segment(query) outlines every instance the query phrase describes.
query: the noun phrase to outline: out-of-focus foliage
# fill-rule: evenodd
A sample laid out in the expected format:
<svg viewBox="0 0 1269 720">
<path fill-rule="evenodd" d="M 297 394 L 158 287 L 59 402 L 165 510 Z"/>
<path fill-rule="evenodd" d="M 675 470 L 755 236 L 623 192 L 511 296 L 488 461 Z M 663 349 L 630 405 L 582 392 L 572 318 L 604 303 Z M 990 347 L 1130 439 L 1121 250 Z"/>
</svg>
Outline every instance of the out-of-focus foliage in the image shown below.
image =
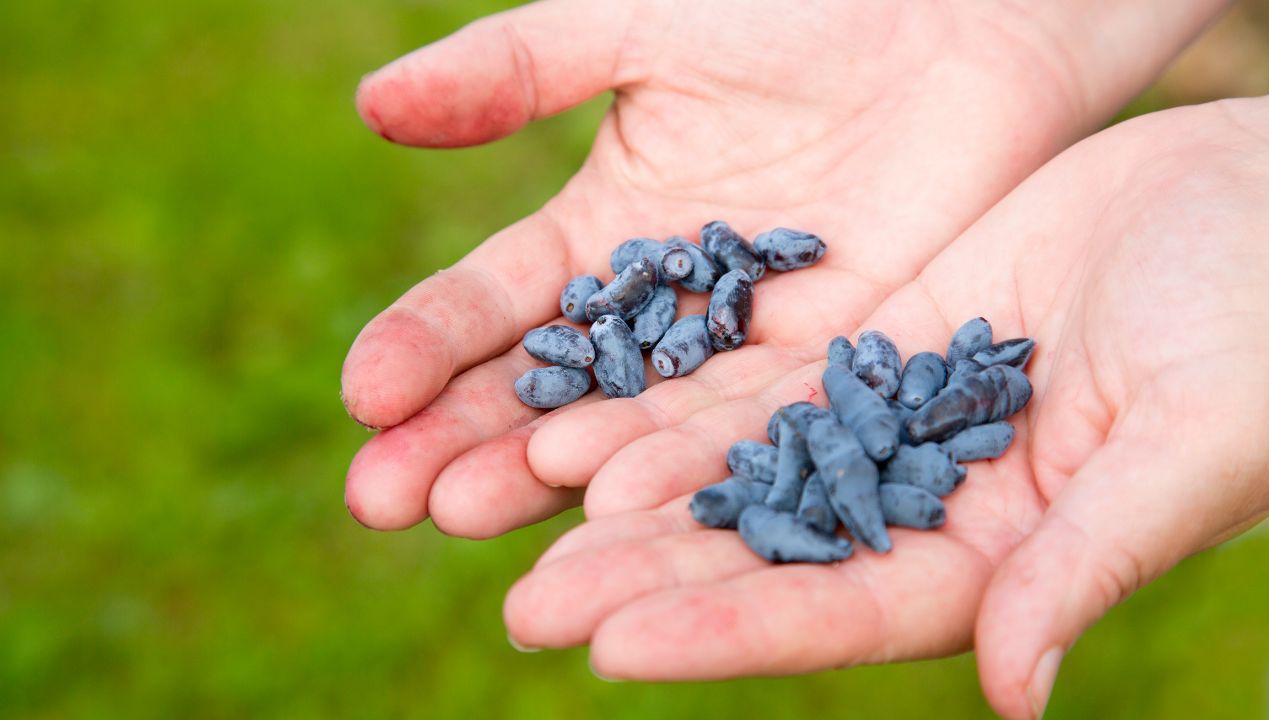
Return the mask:
<svg viewBox="0 0 1269 720">
<path fill-rule="evenodd" d="M 541 205 L 581 162 L 606 99 L 483 149 L 423 153 L 394 148 L 362 128 L 350 104 L 360 74 L 505 4 L 311 0 L 160 2 L 156 0 L 0 2 L 0 399 L 0 717 L 482 717 L 655 718 L 821 716 L 827 707 L 853 717 L 984 717 L 972 657 L 787 679 L 672 686 L 611 685 L 591 677 L 583 651 L 519 655 L 506 644 L 499 611 L 504 591 L 550 540 L 579 519 L 576 513 L 483 544 L 443 538 L 428 525 L 400 534 L 371 533 L 352 522 L 341 503 L 343 470 L 366 433 L 346 418 L 338 400 L 338 371 L 346 348 L 364 322 L 421 277 L 451 263 L 485 236 Z M 1067 660 L 1052 708 L 1053 717 L 1250 717 L 1267 712 L 1269 536 L 1262 532 L 1193 559 L 1109 615 Z M 1268 37 L 1263 4 L 1248 8 L 1129 111 L 1137 112 L 1266 83 Z"/>
</svg>

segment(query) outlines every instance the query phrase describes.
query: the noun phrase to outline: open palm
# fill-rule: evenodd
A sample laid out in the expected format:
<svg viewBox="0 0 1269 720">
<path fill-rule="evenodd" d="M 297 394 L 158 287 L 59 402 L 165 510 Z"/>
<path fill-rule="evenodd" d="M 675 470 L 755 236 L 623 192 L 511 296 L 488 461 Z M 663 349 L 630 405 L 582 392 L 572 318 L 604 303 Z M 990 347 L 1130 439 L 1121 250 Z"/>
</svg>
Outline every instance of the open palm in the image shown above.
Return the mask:
<svg viewBox="0 0 1269 720">
<path fill-rule="evenodd" d="M 579 487 L 594 479 L 597 491 L 641 474 L 642 456 L 626 447 L 645 435 L 669 430 L 668 448 L 690 438 L 700 458 L 716 456 L 747 422 L 719 414 L 728 401 L 751 396 L 820 354 L 829 337 L 858 323 L 1031 170 L 1095 124 L 1144 83 L 1220 3 L 1209 2 L 1155 12 L 1150 23 L 1129 22 L 1102 3 L 1020 10 L 1011 2 L 990 2 L 955 10 L 941 3 L 638 2 L 615 4 L 552 0 L 482 20 L 379 71 L 362 83 L 357 106 L 369 125 L 393 142 L 453 147 L 489 141 L 613 87 L 618 92 L 585 165 L 561 193 L 537 213 L 485 242 L 459 264 L 421 283 L 367 326 L 350 352 L 343 373 L 344 400 L 355 419 L 384 431 L 367 443 L 350 468 L 345 500 L 359 521 L 382 530 L 408 527 L 430 516 L 447 533 L 484 538 L 545 517 L 579 501 Z M 704 222 L 723 217 L 746 235 L 781 224 L 804 228 L 825 236 L 831 248 L 820 266 L 758 283 L 751 340 L 742 351 L 718 355 L 690 377 L 656 385 L 637 399 L 600 401 L 596 393 L 547 417 L 517 402 L 512 382 L 534 363 L 516 344 L 528 329 L 556 320 L 558 292 L 572 274 L 604 272 L 610 248 L 629 236 L 693 235 Z M 1118 59 L 1093 40 L 1093 26 L 1139 44 L 1131 64 L 1106 74 L 1102 65 Z M 592 494 L 592 512 L 618 511 L 603 491 Z M 705 298 L 684 297 L 680 314 L 698 310 Z M 1081 13 L 1082 23 L 1064 22 L 1064 13 Z"/>
<path fill-rule="evenodd" d="M 782 372 L 760 390 L 699 413 L 685 424 L 635 441 L 617 454 L 626 464 L 627 482 L 592 486 L 586 503 L 601 510 L 557 542 L 508 596 L 505 615 L 513 638 L 528 646 L 562 646 L 589 642 L 596 671 L 618 677 L 665 680 L 796 673 L 838 666 L 945 655 L 977 646 L 984 687 L 996 710 L 1009 717 L 1033 717 L 1042 708 L 1062 653 L 1106 609 L 1184 557 L 1255 524 L 1269 512 L 1269 451 L 1247 431 L 1269 425 L 1269 212 L 1269 99 L 1170 110 L 1113 128 L 1067 151 L 1020 186 L 861 323 L 890 333 L 904 354 L 943 347 L 959 322 L 982 313 L 994 322 L 999 337 L 1033 336 L 1038 350 L 1028 369 L 1036 396 L 1015 422 L 1016 446 L 1000 461 L 973 463 L 966 484 L 947 500 L 948 523 L 937 533 L 894 529 L 894 551 L 885 557 L 863 550 L 842 564 L 771 566 L 747 550 L 735 532 L 701 528 L 687 514 L 688 493 L 725 475 L 721 449 L 739 437 L 762 437 L 768 413 L 818 386 L 823 360 Z"/>
</svg>

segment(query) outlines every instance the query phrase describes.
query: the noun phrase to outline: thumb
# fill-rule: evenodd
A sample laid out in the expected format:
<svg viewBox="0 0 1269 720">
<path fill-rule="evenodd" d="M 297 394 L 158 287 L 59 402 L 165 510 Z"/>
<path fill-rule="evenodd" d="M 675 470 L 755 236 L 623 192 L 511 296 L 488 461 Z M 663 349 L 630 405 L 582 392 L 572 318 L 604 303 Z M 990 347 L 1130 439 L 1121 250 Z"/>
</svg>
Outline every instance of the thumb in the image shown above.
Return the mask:
<svg viewBox="0 0 1269 720">
<path fill-rule="evenodd" d="M 432 147 L 455 147 L 485 143 L 510 134 L 532 120 L 565 110 L 617 85 L 621 49 L 638 3 L 605 3 L 582 0 L 544 0 L 478 20 L 448 37 L 408 54 L 363 79 L 357 93 L 356 106 L 365 124 L 387 139 L 401 144 Z"/>
<path fill-rule="evenodd" d="M 1043 714 L 1063 656 L 1081 633 L 1113 606 L 1187 556 L 1237 528 L 1245 529 L 1265 514 L 1266 487 L 1240 471 L 1240 464 L 1213 427 L 1190 426 L 1154 432 L 1116 432 L 1067 483 L 1033 532 L 999 567 L 985 592 L 976 626 L 976 646 L 980 677 L 986 697 L 997 712 L 1007 718 L 1037 718 Z"/>
</svg>

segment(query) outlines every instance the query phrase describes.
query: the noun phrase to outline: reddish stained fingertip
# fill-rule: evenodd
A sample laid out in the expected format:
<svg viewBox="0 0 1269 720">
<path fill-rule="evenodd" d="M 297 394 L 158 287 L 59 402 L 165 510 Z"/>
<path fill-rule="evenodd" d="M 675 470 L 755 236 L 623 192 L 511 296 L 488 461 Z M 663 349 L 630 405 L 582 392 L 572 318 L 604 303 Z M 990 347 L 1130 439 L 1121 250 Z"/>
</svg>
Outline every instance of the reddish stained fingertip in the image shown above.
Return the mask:
<svg viewBox="0 0 1269 720">
<path fill-rule="evenodd" d="M 465 67 L 461 76 L 454 70 L 424 62 L 444 57 L 436 51 L 441 47 L 428 47 L 389 65 L 362 79 L 356 97 L 358 111 L 367 126 L 389 141 L 410 145 L 439 148 L 463 147 L 491 141 L 511 134 L 528 123 L 532 112 L 521 86 L 514 79 L 479 75 L 480 67 Z"/>
</svg>

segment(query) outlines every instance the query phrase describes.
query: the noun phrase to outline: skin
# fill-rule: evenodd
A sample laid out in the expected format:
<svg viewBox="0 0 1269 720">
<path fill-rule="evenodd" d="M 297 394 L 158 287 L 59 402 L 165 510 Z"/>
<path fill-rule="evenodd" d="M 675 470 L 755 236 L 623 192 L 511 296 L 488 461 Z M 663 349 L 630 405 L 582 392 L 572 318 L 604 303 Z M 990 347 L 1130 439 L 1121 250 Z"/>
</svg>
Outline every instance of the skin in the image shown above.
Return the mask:
<svg viewBox="0 0 1269 720">
<path fill-rule="evenodd" d="M 481 20 L 366 77 L 358 91 L 357 108 L 370 128 L 396 143 L 448 148 L 487 142 L 612 88 L 616 96 L 584 167 L 545 208 L 489 239 L 455 266 L 425 280 L 368 324 L 350 350 L 342 376 L 344 404 L 359 422 L 382 430 L 365 445 L 349 468 L 345 499 L 354 517 L 371 528 L 403 529 L 430 517 L 444 533 L 485 538 L 546 517 L 578 502 L 587 484 L 586 511 L 595 518 L 656 506 L 693 489 L 672 471 L 645 478 L 670 460 L 717 469 L 731 441 L 759 437 L 772 409 L 812 392 L 827 341 L 862 326 L 886 328 L 906 353 L 943 346 L 958 322 L 983 312 L 1004 323 L 1015 308 L 965 303 L 943 328 L 932 315 L 920 326 L 901 313 L 887 319 L 879 309 L 906 292 L 937 255 L 1034 169 L 1099 124 L 1142 87 L 1220 9 L 1221 2 L 1165 3 L 1123 0 L 1035 4 L 825 3 L 643 1 L 618 4 L 551 0 Z M 779 225 L 814 229 L 830 247 L 814 268 L 766 277 L 756 286 L 754 325 L 745 348 L 717 355 L 690 376 L 655 385 L 638 398 L 597 401 L 595 394 L 547 415 L 523 406 L 509 389 L 534 362 L 517 346 L 525 331 L 558 320 L 559 289 L 576 273 L 606 274 L 610 249 L 630 235 L 695 235 L 704 222 L 723 217 L 747 237 Z M 639 677 L 639 652 L 620 661 L 596 638 L 595 663 L 606 672 Z M 550 645 L 584 642 L 595 628 L 535 641 L 509 599 L 508 620 L 516 636 Z M 724 662 L 722 672 L 798 672 L 797 664 L 777 665 L 757 669 Z M 717 542 L 733 563 L 754 559 L 732 537 Z M 881 655 L 824 658 L 813 653 L 799 660 L 819 665 L 885 658 Z M 691 522 L 631 519 L 630 526 L 687 529 Z M 705 297 L 682 297 L 680 314 L 702 313 Z M 995 696 L 992 702 L 1013 712 L 1009 694 Z M 925 654 L 947 651 L 931 637 Z M 578 433 L 599 423 L 613 433 Z M 1029 224 L 1016 242 L 1035 236 Z"/>
<path fill-rule="evenodd" d="M 1269 210 L 1269 97 L 1166 111 L 1117 126 L 1068 151 L 1030 178 L 867 319 L 868 326 L 905 329 L 897 338 L 904 355 L 945 344 L 962 317 L 982 311 L 1005 333 L 1037 338 L 1030 374 L 1037 394 L 1015 421 L 1019 437 L 1000 461 L 972 463 L 967 482 L 947 499 L 947 524 L 936 533 L 894 529 L 894 551 L 884 557 L 866 551 L 837 566 L 772 567 L 744 551 L 735 535 L 693 527 L 676 495 L 715 474 L 684 438 L 640 440 L 622 452 L 631 459 L 654 448 L 677 463 L 651 463 L 643 473 L 675 472 L 657 496 L 629 486 L 604 503 L 626 509 L 594 518 L 562 537 L 508 595 L 504 613 L 513 638 L 525 645 L 555 647 L 590 642 L 592 666 L 604 676 L 650 680 L 708 679 L 807 672 L 833 667 L 941 656 L 976 648 L 983 688 L 995 711 L 1008 718 L 1036 718 L 1045 706 L 1063 652 L 1105 611 L 1185 557 L 1240 533 L 1269 515 L 1269 449 L 1246 434 L 1269 423 Z M 703 414 L 712 418 L 760 416 L 771 395 L 792 395 L 824 366 L 821 361 L 800 368 L 762 392 Z"/>
</svg>

